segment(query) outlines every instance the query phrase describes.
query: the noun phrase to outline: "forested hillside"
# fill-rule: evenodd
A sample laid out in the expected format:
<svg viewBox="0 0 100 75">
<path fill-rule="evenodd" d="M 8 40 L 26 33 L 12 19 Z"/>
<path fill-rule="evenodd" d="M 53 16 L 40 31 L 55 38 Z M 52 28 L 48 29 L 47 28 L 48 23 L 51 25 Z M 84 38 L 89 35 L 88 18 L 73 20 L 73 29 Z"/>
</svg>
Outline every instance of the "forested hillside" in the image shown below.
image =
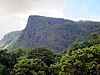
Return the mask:
<svg viewBox="0 0 100 75">
<path fill-rule="evenodd" d="M 100 34 L 97 32 L 93 32 L 92 34 L 88 34 L 88 36 L 83 37 L 80 41 L 80 39 L 75 42 L 70 48 L 70 50 L 66 50 L 61 52 L 62 53 L 55 53 L 48 49 L 43 47 L 38 47 L 31 49 L 27 50 L 17 49 L 13 51 L 9 52 L 6 50 L 0 50 L 0 75 L 100 75 Z"/>
<path fill-rule="evenodd" d="M 7 34 L 3 37 L 3 40 L 2 38 L 0 42 L 0 46 L 1 50 L 2 48 L 6 49 L 4 48 L 9 48 L 13 46 L 13 45 L 18 39 L 21 32 L 22 31 L 15 31 L 11 32 Z"/>
</svg>

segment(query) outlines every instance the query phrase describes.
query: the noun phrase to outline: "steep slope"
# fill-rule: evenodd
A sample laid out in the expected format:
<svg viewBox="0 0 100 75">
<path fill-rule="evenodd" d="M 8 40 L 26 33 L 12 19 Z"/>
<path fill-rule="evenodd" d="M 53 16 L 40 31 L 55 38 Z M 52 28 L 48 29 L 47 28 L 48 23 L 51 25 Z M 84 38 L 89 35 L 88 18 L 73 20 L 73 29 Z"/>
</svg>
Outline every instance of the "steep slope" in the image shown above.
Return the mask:
<svg viewBox="0 0 100 75">
<path fill-rule="evenodd" d="M 19 36 L 21 32 L 22 31 L 13 31 L 15 32 L 11 32 L 7 34 L 3 37 L 3 40 L 2 38 L 0 42 L 0 46 L 1 50 L 3 48 L 11 48 L 9 47 L 13 46 L 13 44 L 17 41 Z"/>
<path fill-rule="evenodd" d="M 90 47 L 94 45 L 99 45 L 100 43 L 100 31 L 97 31 L 90 34 L 87 34 L 87 35 L 78 39 L 72 43 L 72 46 L 71 44 L 69 51 L 70 49 L 70 53 L 73 51 L 80 49 L 87 48 L 85 47 Z"/>
<path fill-rule="evenodd" d="M 15 44 L 13 48 L 19 48 L 17 47 L 22 48 L 32 48 L 38 46 L 43 46 L 47 47 L 51 49 L 55 52 L 59 52 L 64 49 L 68 47 L 75 39 L 83 36 L 90 33 L 95 31 L 99 31 L 100 29 L 100 24 L 99 22 L 85 21 L 74 22 L 74 21 L 64 19 L 60 18 L 54 18 L 39 16 L 31 16 L 33 15 L 29 16 L 28 21 L 26 28 L 22 31 L 17 42 Z"/>
</svg>

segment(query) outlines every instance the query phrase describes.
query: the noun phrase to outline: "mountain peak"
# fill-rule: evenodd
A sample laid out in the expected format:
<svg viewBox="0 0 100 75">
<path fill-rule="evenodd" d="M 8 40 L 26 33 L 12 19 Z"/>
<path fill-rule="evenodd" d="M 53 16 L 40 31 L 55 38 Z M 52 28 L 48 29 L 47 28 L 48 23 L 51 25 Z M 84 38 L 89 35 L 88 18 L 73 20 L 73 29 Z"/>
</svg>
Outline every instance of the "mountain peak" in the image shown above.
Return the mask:
<svg viewBox="0 0 100 75">
<path fill-rule="evenodd" d="M 42 16 L 34 15 L 30 15 L 28 19 L 27 25 L 25 29 L 21 31 L 21 33 L 18 38 L 18 40 L 14 43 L 11 42 L 10 44 L 12 45 L 13 44 L 12 48 L 26 48 L 24 49 L 30 48 L 30 49 L 35 47 L 38 46 L 43 46 L 48 48 L 54 51 L 55 52 L 59 52 L 64 49 L 70 47 L 68 46 L 72 44 L 72 42 L 74 42 L 76 38 L 79 38 L 94 31 L 99 31 L 100 29 L 100 23 L 96 22 L 86 22 L 88 21 L 84 22 L 83 21 L 81 22 L 76 22 L 69 20 L 61 18 L 55 18 Z"/>
<path fill-rule="evenodd" d="M 58 19 L 63 20 L 72 21 L 67 19 L 62 18 L 58 18 L 45 16 L 35 15 L 31 15 L 27 18 L 30 19 L 36 18 L 35 19 L 39 18 L 40 20 L 40 18 L 44 19 L 42 18 L 47 19 L 53 19 L 54 20 L 55 19 L 60 20 Z"/>
<path fill-rule="evenodd" d="M 34 25 L 35 24 L 36 25 L 40 23 L 42 23 L 43 26 L 43 24 L 45 25 L 54 24 L 52 25 L 57 24 L 62 24 L 67 22 L 67 23 L 71 22 L 75 22 L 67 19 L 61 18 L 48 17 L 46 16 L 34 15 L 30 15 L 28 18 L 27 26 L 30 25 Z"/>
<path fill-rule="evenodd" d="M 45 26 L 45 25 L 49 25 L 62 24 L 68 22 L 66 23 L 72 22 L 73 22 L 73 21 L 61 18 L 55 18 L 43 16 L 35 15 L 30 15 L 28 19 L 27 26 L 26 28 L 32 26 L 36 26 L 41 25 L 41 24 Z"/>
</svg>

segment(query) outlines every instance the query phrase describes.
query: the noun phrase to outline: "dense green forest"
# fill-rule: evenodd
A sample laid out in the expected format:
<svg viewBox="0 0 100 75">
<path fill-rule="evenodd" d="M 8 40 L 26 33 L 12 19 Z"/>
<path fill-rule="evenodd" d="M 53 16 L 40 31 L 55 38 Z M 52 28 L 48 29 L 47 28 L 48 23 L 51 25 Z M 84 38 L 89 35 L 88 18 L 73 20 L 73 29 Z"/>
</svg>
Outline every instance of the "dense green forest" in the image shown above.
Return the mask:
<svg viewBox="0 0 100 75">
<path fill-rule="evenodd" d="M 100 34 L 95 32 L 91 34 L 80 39 L 79 39 L 72 44 L 68 50 L 63 50 L 63 51 L 59 53 L 55 53 L 48 49 L 49 48 L 41 47 L 37 47 L 32 49 L 26 50 L 20 49 L 16 49 L 12 51 L 8 51 L 7 49 L 3 50 L 0 50 L 0 75 L 100 75 Z"/>
</svg>

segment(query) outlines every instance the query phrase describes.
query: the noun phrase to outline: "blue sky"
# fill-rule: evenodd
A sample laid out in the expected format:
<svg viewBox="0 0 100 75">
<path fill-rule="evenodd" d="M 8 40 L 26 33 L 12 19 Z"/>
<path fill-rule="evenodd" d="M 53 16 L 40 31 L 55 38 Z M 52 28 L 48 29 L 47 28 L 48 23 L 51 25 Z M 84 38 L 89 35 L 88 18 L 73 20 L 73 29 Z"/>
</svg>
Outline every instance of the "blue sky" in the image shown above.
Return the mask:
<svg viewBox="0 0 100 75">
<path fill-rule="evenodd" d="M 19 30 L 23 30 L 26 26 L 27 20 L 29 15 L 38 15 L 52 17 L 60 18 L 64 18 L 76 21 L 81 20 L 85 20 L 100 21 L 100 0 L 0 0 L 0 39 L 6 34 L 9 32 Z"/>
<path fill-rule="evenodd" d="M 64 15 L 67 19 L 67 17 L 70 19 L 78 20 L 81 19 L 87 19 L 94 20 L 98 20 L 99 17 L 100 19 L 100 0 L 66 0 L 65 2 Z"/>
</svg>

